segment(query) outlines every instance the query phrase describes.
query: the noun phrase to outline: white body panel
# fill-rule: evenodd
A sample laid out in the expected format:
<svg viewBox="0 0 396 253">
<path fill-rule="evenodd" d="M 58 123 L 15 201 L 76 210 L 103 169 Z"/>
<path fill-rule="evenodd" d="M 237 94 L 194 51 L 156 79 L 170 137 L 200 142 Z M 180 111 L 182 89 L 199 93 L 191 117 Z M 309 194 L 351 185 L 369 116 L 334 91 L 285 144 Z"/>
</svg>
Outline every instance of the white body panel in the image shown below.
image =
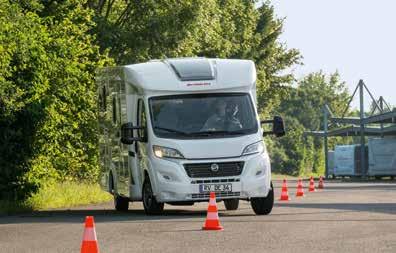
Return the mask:
<svg viewBox="0 0 396 253">
<path fill-rule="evenodd" d="M 270 161 L 266 150 L 260 153 L 242 156 L 242 152 L 246 146 L 263 140 L 262 133 L 256 107 L 256 73 L 254 63 L 248 60 L 237 60 L 209 59 L 214 69 L 215 76 L 213 80 L 181 81 L 170 66 L 163 61 L 157 61 L 114 68 L 104 69 L 99 75 L 99 86 L 113 82 L 107 80 L 109 73 L 116 69 L 119 76 L 114 79 L 120 78 L 125 86 L 126 107 L 120 110 L 126 110 L 127 121 L 137 125 L 138 99 L 144 102 L 144 106 L 147 113 L 147 142 L 138 144 L 126 145 L 121 144 L 115 140 L 107 142 L 117 143 L 116 147 L 122 149 L 126 147 L 129 154 L 127 169 L 122 176 L 118 175 L 121 169 L 114 169 L 113 158 L 109 157 L 103 159 L 102 186 L 111 192 L 111 177 L 114 177 L 114 191 L 133 200 L 142 200 L 142 187 L 145 175 L 149 175 L 154 194 L 159 202 L 198 201 L 207 200 L 209 196 L 200 192 L 200 184 L 228 182 L 232 185 L 232 194 L 218 195 L 218 199 L 235 198 L 247 199 L 254 197 L 266 197 L 270 189 L 271 179 L 271 172 Z M 148 102 L 151 97 L 184 94 L 200 94 L 203 93 L 247 93 L 254 105 L 254 116 L 258 125 L 258 131 L 252 134 L 234 137 L 206 139 L 181 139 L 161 138 L 155 135 L 152 126 Z M 194 178 L 188 176 L 183 164 L 198 163 L 223 163 L 226 162 L 244 162 L 242 173 L 238 176 L 224 177 Z M 184 159 L 157 158 L 152 150 L 154 145 L 162 146 L 176 149 L 184 155 Z M 112 144 L 107 144 L 106 151 L 101 152 L 101 156 L 112 154 L 108 150 Z M 119 185 L 129 185 L 129 192 L 122 191 Z"/>
<path fill-rule="evenodd" d="M 200 194 L 199 185 L 199 181 L 209 181 L 206 183 L 211 183 L 221 179 L 239 179 L 239 182 L 231 182 L 233 192 L 241 192 L 237 197 L 233 196 L 228 197 L 219 195 L 218 198 L 239 198 L 266 197 L 270 188 L 271 172 L 269 164 L 269 159 L 267 154 L 260 154 L 251 156 L 229 159 L 211 159 L 195 161 L 193 160 L 187 162 L 217 163 L 233 161 L 237 160 L 246 162 L 241 176 L 233 177 L 211 178 L 205 178 L 193 179 L 188 177 L 182 165 L 187 161 L 157 159 L 154 157 L 150 161 L 150 170 L 155 173 L 151 175 L 155 181 L 154 185 L 156 196 L 160 202 L 188 201 L 193 200 L 208 199 L 208 196 L 196 197 L 194 198 L 191 196 Z M 256 175 L 259 171 L 260 175 Z"/>
<path fill-rule="evenodd" d="M 170 66 L 161 61 L 153 61 L 145 63 L 124 66 L 126 77 L 126 81 L 131 83 L 141 91 L 147 94 L 153 93 L 154 94 L 165 93 L 166 91 L 175 92 L 193 92 L 216 90 L 224 90 L 239 88 L 244 88 L 250 90 L 255 83 L 256 79 L 256 73 L 254 63 L 249 60 L 235 60 L 213 59 L 208 59 L 212 64 L 216 66 L 216 75 L 214 80 L 205 80 L 183 81 L 178 78 L 172 70 Z"/>
<path fill-rule="evenodd" d="M 396 138 L 389 138 L 384 139 L 369 139 L 368 143 L 369 151 L 369 169 L 368 174 L 371 176 L 391 176 L 396 175 Z"/>
</svg>

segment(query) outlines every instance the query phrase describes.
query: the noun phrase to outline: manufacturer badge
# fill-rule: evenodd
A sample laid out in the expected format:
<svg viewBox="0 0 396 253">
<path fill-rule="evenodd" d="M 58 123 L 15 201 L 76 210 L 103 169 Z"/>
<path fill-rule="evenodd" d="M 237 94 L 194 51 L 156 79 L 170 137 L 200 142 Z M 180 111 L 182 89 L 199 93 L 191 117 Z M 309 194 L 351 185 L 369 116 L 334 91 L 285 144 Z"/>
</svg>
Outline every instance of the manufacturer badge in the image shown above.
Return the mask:
<svg viewBox="0 0 396 253">
<path fill-rule="evenodd" d="M 215 163 L 211 165 L 211 171 L 216 172 L 220 169 L 219 168 L 218 164 Z"/>
</svg>

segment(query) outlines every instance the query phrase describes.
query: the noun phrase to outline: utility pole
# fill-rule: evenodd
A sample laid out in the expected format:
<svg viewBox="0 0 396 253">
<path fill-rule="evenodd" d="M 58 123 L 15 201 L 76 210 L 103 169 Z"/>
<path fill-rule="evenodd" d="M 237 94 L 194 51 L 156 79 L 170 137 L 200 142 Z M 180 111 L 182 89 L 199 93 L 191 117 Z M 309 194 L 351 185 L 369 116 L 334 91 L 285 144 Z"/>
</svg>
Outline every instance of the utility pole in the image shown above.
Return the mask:
<svg viewBox="0 0 396 253">
<path fill-rule="evenodd" d="M 329 112 L 328 109 L 327 104 L 323 107 L 324 117 L 324 143 L 325 161 L 325 177 L 328 178 L 329 176 L 328 159 L 328 116 Z"/>
<path fill-rule="evenodd" d="M 365 178 L 366 178 L 367 174 L 365 167 L 366 167 L 365 160 L 365 138 L 364 119 L 364 84 L 363 80 L 360 80 L 358 86 L 359 86 L 360 100 L 360 148 L 361 148 L 360 161 L 362 177 Z"/>
<path fill-rule="evenodd" d="M 382 96 L 380 96 L 379 100 L 380 106 L 379 104 L 380 108 L 380 112 L 382 115 L 384 108 L 384 103 L 383 99 L 384 100 Z M 383 127 L 383 123 L 380 124 L 381 132 L 381 138 L 384 138 Z"/>
</svg>

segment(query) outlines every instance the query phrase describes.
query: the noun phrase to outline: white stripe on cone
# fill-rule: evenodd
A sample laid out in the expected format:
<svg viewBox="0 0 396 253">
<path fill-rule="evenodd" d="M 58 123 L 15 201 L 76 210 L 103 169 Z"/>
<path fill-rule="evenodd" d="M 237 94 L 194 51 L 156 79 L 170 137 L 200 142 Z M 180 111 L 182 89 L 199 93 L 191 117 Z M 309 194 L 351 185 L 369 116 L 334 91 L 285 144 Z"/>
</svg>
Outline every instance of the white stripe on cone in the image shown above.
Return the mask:
<svg viewBox="0 0 396 253">
<path fill-rule="evenodd" d="M 83 239 L 83 241 L 97 241 L 96 233 L 94 229 L 92 228 L 86 228 L 84 232 Z"/>
<path fill-rule="evenodd" d="M 218 213 L 216 212 L 208 212 L 207 215 L 207 219 L 210 220 L 218 220 L 219 218 Z"/>
</svg>

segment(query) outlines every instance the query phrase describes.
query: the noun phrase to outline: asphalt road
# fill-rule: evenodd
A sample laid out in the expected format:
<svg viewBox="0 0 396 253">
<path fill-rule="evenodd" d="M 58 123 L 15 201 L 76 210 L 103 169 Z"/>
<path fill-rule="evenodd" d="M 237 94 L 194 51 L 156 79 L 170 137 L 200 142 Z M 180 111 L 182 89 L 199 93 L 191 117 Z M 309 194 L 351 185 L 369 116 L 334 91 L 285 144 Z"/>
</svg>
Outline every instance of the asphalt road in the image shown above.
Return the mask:
<svg viewBox="0 0 396 253">
<path fill-rule="evenodd" d="M 225 231 L 201 231 L 205 219 L 207 204 L 203 203 L 188 207 L 165 206 L 165 216 L 146 217 L 140 203 L 133 203 L 128 213 L 118 213 L 113 210 L 112 203 L 78 208 L 71 210 L 59 210 L 43 211 L 30 214 L 0 217 L 0 252 L 79 252 L 82 237 L 84 217 L 92 214 L 95 218 L 97 235 L 101 252 L 254 252 L 396 252 L 396 182 L 369 183 L 339 182 L 325 182 L 325 190 L 308 194 L 303 199 L 294 197 L 296 181 L 289 181 L 289 190 L 292 200 L 287 202 L 276 202 L 273 212 L 268 216 L 256 216 L 247 202 L 241 202 L 240 207 L 237 211 L 225 211 L 223 203 L 218 203 L 220 219 Z M 280 182 L 276 182 L 276 198 L 280 197 Z"/>
</svg>

